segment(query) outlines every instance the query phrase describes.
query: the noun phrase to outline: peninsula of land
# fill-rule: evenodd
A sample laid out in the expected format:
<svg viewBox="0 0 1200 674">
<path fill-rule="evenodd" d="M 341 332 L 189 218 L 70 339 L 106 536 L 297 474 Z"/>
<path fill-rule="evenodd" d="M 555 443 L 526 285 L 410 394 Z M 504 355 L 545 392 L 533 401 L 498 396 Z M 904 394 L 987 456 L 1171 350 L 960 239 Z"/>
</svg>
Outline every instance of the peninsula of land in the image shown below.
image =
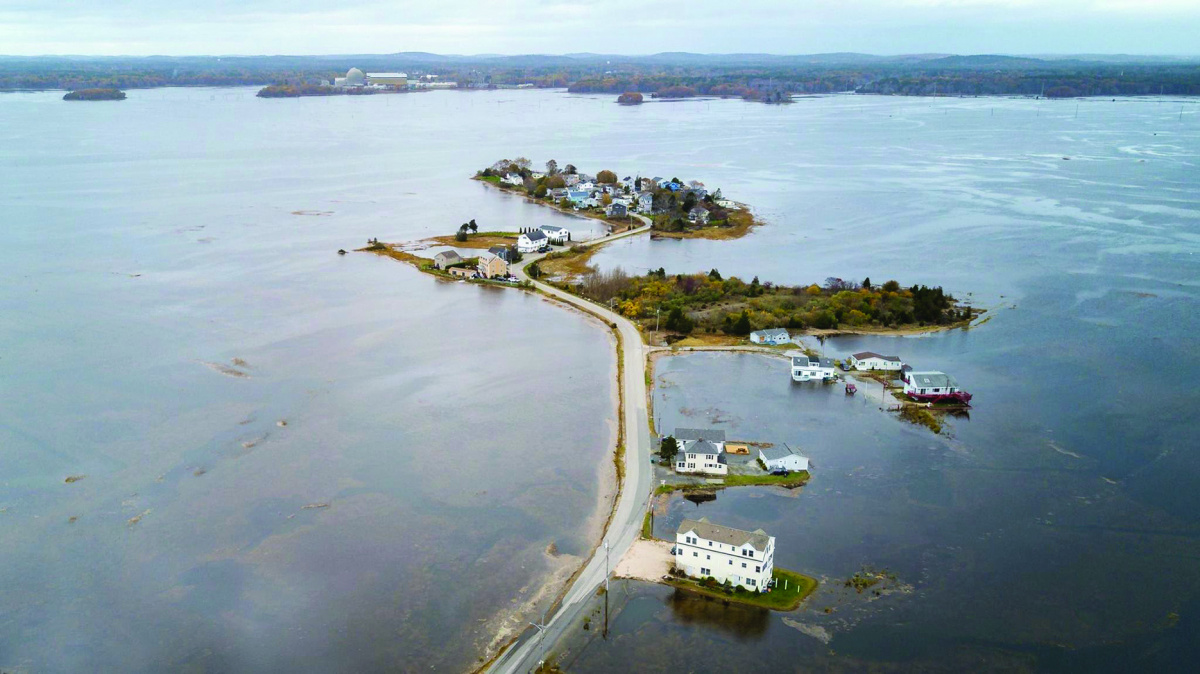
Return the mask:
<svg viewBox="0 0 1200 674">
<path fill-rule="evenodd" d="M 527 159 L 500 162 L 477 173 L 474 178 L 569 213 L 607 221 L 608 235 L 577 243 L 568 229 L 555 225 L 484 230 L 473 220 L 461 224 L 454 233 L 395 245 L 372 239 L 363 250 L 398 259 L 446 280 L 502 284 L 532 291 L 601 319 L 614 332 L 618 364 L 618 442 L 613 456 L 617 493 L 601 543 L 620 560 L 645 535 L 657 471 L 674 470 L 681 477 L 656 491 L 662 493 L 755 485 L 798 487 L 809 481 L 808 460 L 786 446 L 730 441 L 730 454 L 744 453 L 744 466 L 724 470 L 717 486 L 699 466 L 708 444 L 725 441 L 709 437 L 707 431 L 665 433 L 650 423 L 651 348 L 646 344 L 677 344 L 685 340 L 736 342 L 743 349 L 782 354 L 776 347 L 751 337 L 765 329 L 831 331 L 843 325 L 882 332 L 928 330 L 968 324 L 977 311 L 959 303 L 940 287 L 847 281 L 833 277 L 820 284 L 793 287 L 723 276 L 715 268 L 707 273 L 668 274 L 664 268 L 639 276 L 593 268 L 588 260 L 604 243 L 678 226 L 672 221 L 699 208 L 710 215 L 705 221 L 698 213 L 683 229 L 713 228 L 712 215 L 749 210 L 707 192 L 703 185 L 671 179 L 618 178 L 612 170 L 587 177 L 568 164 L 562 171 L 552 160 L 545 172 L 533 171 Z M 603 558 L 594 552 L 560 596 L 544 629 L 561 633 L 580 613 L 605 574 Z M 737 587 L 749 581 L 714 576 L 702 569 L 663 581 L 684 589 L 752 602 L 754 589 L 742 597 Z M 521 671 L 546 653 L 541 643 L 517 637 L 517 648 L 503 649 L 484 667 L 503 672 Z M 799 573 L 786 576 L 763 570 L 762 582 L 784 579 L 789 591 L 761 598 L 759 605 L 788 610 L 805 597 L 816 583 Z M 711 461 L 728 465 L 722 446 Z M 435 247 L 442 249 L 431 258 L 416 253 Z M 644 213 L 635 201 L 647 200 Z"/>
</svg>

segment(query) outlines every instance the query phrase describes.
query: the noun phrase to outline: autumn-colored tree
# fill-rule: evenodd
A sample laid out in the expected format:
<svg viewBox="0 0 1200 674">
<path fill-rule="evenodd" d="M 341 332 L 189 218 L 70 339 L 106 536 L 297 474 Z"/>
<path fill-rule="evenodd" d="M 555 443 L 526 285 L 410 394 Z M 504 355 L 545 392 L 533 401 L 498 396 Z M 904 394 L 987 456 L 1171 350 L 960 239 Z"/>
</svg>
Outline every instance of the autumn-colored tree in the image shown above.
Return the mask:
<svg viewBox="0 0 1200 674">
<path fill-rule="evenodd" d="M 602 170 L 596 175 L 597 182 L 604 184 L 612 184 L 617 182 L 617 176 L 612 170 Z"/>
</svg>

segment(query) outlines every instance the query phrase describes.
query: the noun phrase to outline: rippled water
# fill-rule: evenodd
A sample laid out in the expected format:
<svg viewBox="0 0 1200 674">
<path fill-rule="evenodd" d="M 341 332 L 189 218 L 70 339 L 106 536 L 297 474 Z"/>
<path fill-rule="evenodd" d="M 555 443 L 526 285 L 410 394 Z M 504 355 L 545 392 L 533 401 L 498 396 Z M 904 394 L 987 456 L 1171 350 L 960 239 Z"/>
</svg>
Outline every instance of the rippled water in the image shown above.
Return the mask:
<svg viewBox="0 0 1200 674">
<path fill-rule="evenodd" d="M 730 427 L 798 444 L 815 459 L 814 481 L 797 495 L 757 489 L 726 493 L 699 508 L 716 519 L 764 527 L 779 537 L 780 564 L 837 580 L 866 563 L 893 568 L 912 591 L 823 613 L 820 595 L 792 619 L 829 628 L 828 646 L 775 616 L 730 618 L 656 587 L 637 588 L 614 641 L 593 643 L 573 666 L 592 671 L 644 662 L 829 667 L 1023 665 L 1077 667 L 1064 653 L 1100 653 L 1104 664 L 1156 650 L 1170 666 L 1195 642 L 1200 527 L 1196 313 L 1200 242 L 1200 107 L 1146 100 L 1058 103 L 995 99 L 811 98 L 783 108 L 714 100 L 620 108 L 610 98 L 516 91 L 264 101 L 245 89 L 133 91 L 125 103 L 65 104 L 55 93 L 0 96 L 0 251 L 0 667 L 48 671 L 467 669 L 494 635 L 493 619 L 528 600 L 551 571 L 586 551 L 611 444 L 611 344 L 597 325 L 528 295 L 433 281 L 387 259 L 333 253 L 373 238 L 401 240 L 448 232 L 474 217 L 484 230 L 579 222 L 465 180 L 475 168 L 505 156 L 700 180 L 752 205 L 769 224 L 740 242 L 626 241 L 596 256 L 600 265 L 733 272 L 776 282 L 810 282 L 830 275 L 942 285 L 992 311 L 982 328 L 919 338 L 837 338 L 824 344 L 830 356 L 871 348 L 954 374 L 977 398 L 970 419 L 952 420 L 947 440 L 889 418 L 860 398 L 791 386 L 778 363 L 754 357 L 698 355 L 662 361 L 658 407 L 666 427 L 721 409 Z M 656 526 L 661 535 L 696 505 L 678 500 Z"/>
</svg>

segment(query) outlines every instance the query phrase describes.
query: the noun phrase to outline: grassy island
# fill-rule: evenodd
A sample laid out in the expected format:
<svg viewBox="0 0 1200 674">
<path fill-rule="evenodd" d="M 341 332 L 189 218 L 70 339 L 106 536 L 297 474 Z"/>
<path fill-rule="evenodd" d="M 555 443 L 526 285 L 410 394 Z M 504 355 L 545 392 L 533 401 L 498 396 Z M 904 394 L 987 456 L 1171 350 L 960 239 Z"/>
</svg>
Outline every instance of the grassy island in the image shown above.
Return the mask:
<svg viewBox="0 0 1200 674">
<path fill-rule="evenodd" d="M 769 592 L 760 593 L 739 588 L 726 587 L 719 584 L 712 578 L 697 580 L 688 578 L 672 577 L 664 582 L 677 588 L 716 599 L 750 605 L 777 611 L 789 612 L 798 608 L 802 601 L 814 592 L 819 582 L 814 578 L 775 566 L 772 575 L 778 585 Z"/>
<path fill-rule="evenodd" d="M 126 93 L 118 89 L 112 88 L 88 88 L 69 92 L 63 96 L 63 100 L 70 101 L 114 101 L 126 99 Z"/>
<path fill-rule="evenodd" d="M 632 213 L 638 213 L 651 219 L 653 232 L 657 237 L 731 239 L 743 236 L 759 223 L 745 205 L 724 198 L 719 188 L 711 192 L 703 184 L 694 180 L 685 182 L 677 178 L 632 176 L 620 177 L 613 170 L 602 170 L 593 175 L 582 173 L 571 163 L 561 168 L 554 159 L 547 162 L 545 171 L 534 170 L 531 161 L 525 158 L 503 159 L 475 173 L 476 179 L 569 213 L 606 220 L 613 224 L 633 225 Z M 638 104 L 632 96 L 641 94 L 624 94 L 622 104 Z"/>
</svg>

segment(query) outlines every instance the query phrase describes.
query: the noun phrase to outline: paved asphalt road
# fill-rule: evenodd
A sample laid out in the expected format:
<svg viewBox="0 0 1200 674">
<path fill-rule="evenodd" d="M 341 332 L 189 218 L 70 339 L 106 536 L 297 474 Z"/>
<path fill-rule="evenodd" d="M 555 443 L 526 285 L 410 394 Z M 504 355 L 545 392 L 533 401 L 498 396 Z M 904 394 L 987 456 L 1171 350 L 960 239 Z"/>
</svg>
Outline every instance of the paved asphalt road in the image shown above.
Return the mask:
<svg viewBox="0 0 1200 674">
<path fill-rule="evenodd" d="M 617 326 L 622 339 L 624 353 L 623 410 L 625 429 L 625 481 L 615 513 L 603 541 L 568 590 L 557 612 L 546 623 L 543 635 L 531 628 L 493 664 L 489 671 L 502 674 L 523 674 L 534 669 L 585 607 L 588 599 L 605 580 L 606 568 L 603 542 L 609 542 L 609 561 L 613 567 L 639 536 L 652 487 L 653 479 L 644 370 L 646 366 L 645 349 L 638 329 L 631 321 L 601 306 L 527 277 L 524 266 L 543 257 L 530 255 L 514 274 L 523 280 L 530 280 L 542 292 L 592 313 Z M 581 245 L 602 245 L 617 239 L 640 234 L 649 230 L 649 220 L 635 215 L 646 225 L 625 233 L 593 240 Z"/>
</svg>

